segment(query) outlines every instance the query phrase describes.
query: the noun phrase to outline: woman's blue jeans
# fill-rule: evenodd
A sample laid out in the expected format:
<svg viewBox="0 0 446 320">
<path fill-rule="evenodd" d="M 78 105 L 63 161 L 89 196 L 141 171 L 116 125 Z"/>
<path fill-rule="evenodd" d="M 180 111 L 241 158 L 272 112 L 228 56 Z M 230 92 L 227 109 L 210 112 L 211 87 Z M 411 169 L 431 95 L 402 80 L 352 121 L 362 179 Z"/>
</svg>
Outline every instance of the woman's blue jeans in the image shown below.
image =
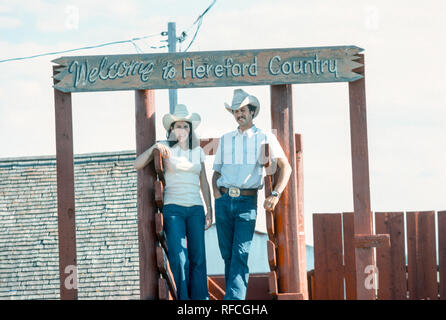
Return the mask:
<svg viewBox="0 0 446 320">
<path fill-rule="evenodd" d="M 203 206 L 194 206 L 188 207 L 172 204 L 166 204 L 163 209 L 164 230 L 166 234 L 170 267 L 176 284 L 178 297 L 181 300 L 209 300 L 209 295 L 207 281 L 206 259 L 204 235 L 205 217 Z"/>
<path fill-rule="evenodd" d="M 257 212 L 257 196 L 247 196 L 231 197 L 227 194 L 223 194 L 221 197 L 215 200 L 215 211 L 218 241 L 221 254 L 225 264 L 225 300 L 245 300 L 249 277 L 248 257 L 255 228 Z"/>
</svg>

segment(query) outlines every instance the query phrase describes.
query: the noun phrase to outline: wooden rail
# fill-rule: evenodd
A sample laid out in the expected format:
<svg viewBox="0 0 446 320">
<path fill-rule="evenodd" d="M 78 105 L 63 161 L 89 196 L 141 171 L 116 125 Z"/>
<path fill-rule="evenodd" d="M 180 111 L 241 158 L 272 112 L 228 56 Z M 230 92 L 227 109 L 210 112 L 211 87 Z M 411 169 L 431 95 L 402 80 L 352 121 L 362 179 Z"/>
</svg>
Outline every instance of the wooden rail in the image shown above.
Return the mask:
<svg viewBox="0 0 446 320">
<path fill-rule="evenodd" d="M 162 157 L 158 149 L 155 149 L 153 153 L 154 159 L 154 167 L 156 174 L 158 180 L 154 182 L 155 196 L 155 203 L 158 211 L 155 215 L 155 230 L 157 239 L 156 246 L 156 259 L 158 271 L 160 272 L 160 277 L 158 280 L 158 294 L 160 300 L 166 300 L 177 299 L 177 291 L 176 286 L 170 267 L 167 255 L 168 249 L 166 237 L 164 230 L 162 208 L 163 210 L 163 191 L 165 183 L 164 177 Z"/>
</svg>

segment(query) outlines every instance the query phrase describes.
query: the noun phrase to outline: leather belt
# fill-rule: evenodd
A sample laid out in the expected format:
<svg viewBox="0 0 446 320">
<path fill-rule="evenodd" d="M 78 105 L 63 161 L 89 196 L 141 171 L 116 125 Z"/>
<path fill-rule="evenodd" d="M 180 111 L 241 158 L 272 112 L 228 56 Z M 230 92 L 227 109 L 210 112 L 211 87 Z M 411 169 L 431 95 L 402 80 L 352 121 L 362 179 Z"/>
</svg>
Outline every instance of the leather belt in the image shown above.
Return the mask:
<svg viewBox="0 0 446 320">
<path fill-rule="evenodd" d="M 227 194 L 231 197 L 237 197 L 241 195 L 244 196 L 256 196 L 258 191 L 258 189 L 241 189 L 234 187 L 230 187 L 229 189 L 224 187 L 220 187 L 220 192 L 225 193 L 229 193 Z"/>
</svg>

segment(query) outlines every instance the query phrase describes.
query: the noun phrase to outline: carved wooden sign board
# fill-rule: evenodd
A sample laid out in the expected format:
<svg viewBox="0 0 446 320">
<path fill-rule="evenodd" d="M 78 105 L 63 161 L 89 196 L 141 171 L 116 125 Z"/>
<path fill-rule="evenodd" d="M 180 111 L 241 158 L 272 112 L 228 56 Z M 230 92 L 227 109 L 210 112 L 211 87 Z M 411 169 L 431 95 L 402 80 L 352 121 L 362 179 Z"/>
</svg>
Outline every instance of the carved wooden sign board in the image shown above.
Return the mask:
<svg viewBox="0 0 446 320">
<path fill-rule="evenodd" d="M 358 54 L 364 49 L 354 46 L 335 46 L 331 47 L 297 48 L 250 50 L 151 54 L 84 56 L 76 56 L 62 57 L 52 61 L 57 64 L 55 77 L 55 88 L 63 92 L 76 92 L 122 90 L 163 89 L 236 86 L 334 82 L 348 82 L 357 80 L 364 77 L 353 70 L 363 65 L 355 61 L 359 58 Z"/>
</svg>

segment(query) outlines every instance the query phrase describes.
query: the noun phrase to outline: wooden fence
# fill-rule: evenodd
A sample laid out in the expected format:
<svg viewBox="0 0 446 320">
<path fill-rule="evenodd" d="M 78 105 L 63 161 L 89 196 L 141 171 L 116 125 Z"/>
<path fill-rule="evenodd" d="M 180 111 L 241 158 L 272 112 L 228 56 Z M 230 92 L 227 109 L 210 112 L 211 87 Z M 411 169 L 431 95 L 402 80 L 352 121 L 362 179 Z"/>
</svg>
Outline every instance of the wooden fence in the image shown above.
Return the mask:
<svg viewBox="0 0 446 320">
<path fill-rule="evenodd" d="M 373 280 L 363 285 L 372 285 L 375 289 L 377 299 L 390 300 L 421 299 L 441 299 L 446 300 L 446 212 L 423 211 L 419 212 L 378 212 L 374 214 L 376 234 L 390 235 L 390 245 L 377 246 L 375 254 L 375 265 L 361 272 L 370 273 L 376 273 L 377 277 L 374 287 Z M 313 214 L 314 253 L 314 272 L 309 272 L 308 276 L 311 298 L 319 300 L 346 300 L 356 299 L 356 282 L 355 249 L 359 245 L 354 240 L 354 217 L 352 213 L 334 214 Z M 438 231 L 438 243 L 436 236 Z"/>
</svg>

